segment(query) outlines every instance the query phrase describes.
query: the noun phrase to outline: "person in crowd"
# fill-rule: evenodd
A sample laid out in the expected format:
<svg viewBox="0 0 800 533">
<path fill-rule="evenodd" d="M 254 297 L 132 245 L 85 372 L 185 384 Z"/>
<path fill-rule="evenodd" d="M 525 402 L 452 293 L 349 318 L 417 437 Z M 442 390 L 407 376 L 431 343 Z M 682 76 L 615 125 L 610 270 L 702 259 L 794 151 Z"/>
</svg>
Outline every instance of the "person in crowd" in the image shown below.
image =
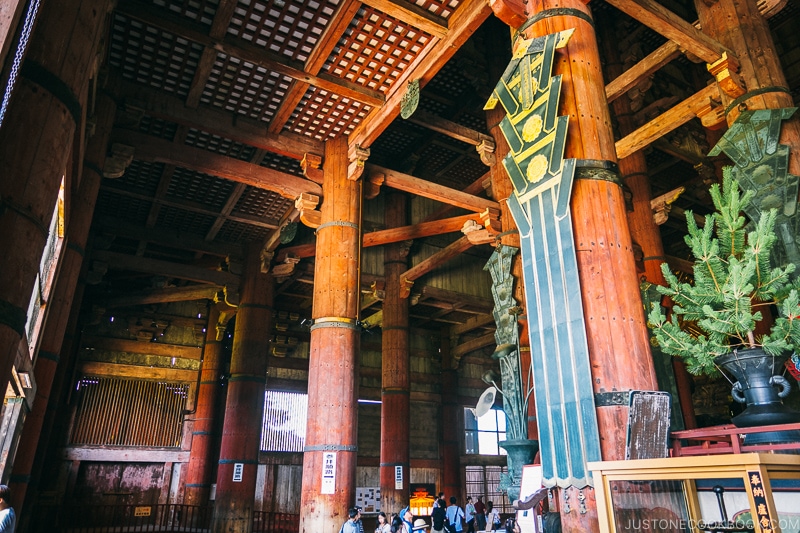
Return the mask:
<svg viewBox="0 0 800 533">
<path fill-rule="evenodd" d="M 5 485 L 0 485 L 0 533 L 14 533 L 16 518 L 14 510 L 11 504 L 11 493 L 9 487 Z"/>
<path fill-rule="evenodd" d="M 404 533 L 404 523 L 398 514 L 393 514 L 390 529 L 392 533 Z"/>
<path fill-rule="evenodd" d="M 419 518 L 415 520 L 413 525 L 412 532 L 419 532 L 423 533 L 428 527 L 428 525 L 424 519 L 420 518 Z"/>
<path fill-rule="evenodd" d="M 476 509 L 474 504 L 472 500 L 472 497 L 468 496 L 466 502 L 465 510 L 465 514 L 467 526 L 467 533 L 475 533 L 476 513 Z"/>
<path fill-rule="evenodd" d="M 451 526 L 447 528 L 450 533 L 459 533 L 463 531 L 463 527 L 462 522 L 465 518 L 463 510 L 456 504 L 457 500 L 455 496 L 450 496 L 450 506 L 447 507 L 446 513 L 447 521 L 446 526 Z"/>
<path fill-rule="evenodd" d="M 486 528 L 486 514 L 485 516 L 486 509 L 485 505 L 482 500 L 482 496 L 477 496 L 477 500 L 474 505 L 476 514 L 475 514 L 477 531 L 484 531 Z"/>
<path fill-rule="evenodd" d="M 342 526 L 339 533 L 359 533 L 359 529 L 358 522 L 362 516 L 358 507 L 353 507 L 348 510 L 348 514 L 349 518 Z"/>
<path fill-rule="evenodd" d="M 404 529 L 404 533 L 412 533 L 413 529 L 412 518 L 413 520 L 413 515 L 408 506 L 401 510 L 399 514 L 403 522 Z"/>
<path fill-rule="evenodd" d="M 445 504 L 444 500 L 438 499 L 434 502 L 435 504 L 431 515 L 432 523 L 432 533 L 443 533 L 444 529 L 444 525 L 446 518 Z"/>
<path fill-rule="evenodd" d="M 385 512 L 379 512 L 377 518 L 377 526 L 374 533 L 391 533 L 391 525 L 388 520 Z"/>
<path fill-rule="evenodd" d="M 494 531 L 500 528 L 501 523 L 499 511 L 495 508 L 492 501 L 487 501 L 486 508 L 486 526 L 485 531 Z"/>
</svg>

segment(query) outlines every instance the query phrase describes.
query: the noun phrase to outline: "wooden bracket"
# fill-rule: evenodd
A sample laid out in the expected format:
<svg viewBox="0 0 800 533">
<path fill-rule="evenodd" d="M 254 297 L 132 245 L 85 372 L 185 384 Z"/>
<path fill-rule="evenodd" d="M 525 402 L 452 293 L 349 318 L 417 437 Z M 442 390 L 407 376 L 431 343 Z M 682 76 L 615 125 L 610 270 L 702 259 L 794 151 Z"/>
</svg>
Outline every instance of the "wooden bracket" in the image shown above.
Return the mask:
<svg viewBox="0 0 800 533">
<path fill-rule="evenodd" d="M 496 165 L 495 148 L 495 144 L 494 140 L 486 137 L 484 137 L 476 147 L 476 149 L 480 156 L 481 161 L 486 165 L 490 167 Z"/>
<path fill-rule="evenodd" d="M 653 211 L 653 218 L 656 225 L 662 225 L 668 220 L 672 205 L 685 190 L 685 187 L 679 187 L 650 200 L 650 204 Z"/>
<path fill-rule="evenodd" d="M 111 147 L 111 155 L 107 156 L 103 165 L 103 177 L 112 179 L 122 177 L 128 167 L 132 162 L 134 158 L 135 148 L 121 143 L 113 143 Z"/>
<path fill-rule="evenodd" d="M 274 255 L 274 251 L 267 250 L 263 248 L 260 253 L 260 273 L 268 273 L 270 269 L 270 265 L 273 259 Z"/>
<path fill-rule="evenodd" d="M 368 158 L 370 154 L 370 150 L 367 148 L 362 148 L 357 144 L 349 147 L 348 156 L 349 162 L 347 175 L 349 180 L 354 181 L 358 180 L 363 172 L 365 162 Z"/>
<path fill-rule="evenodd" d="M 298 263 L 300 262 L 300 258 L 292 256 L 287 256 L 283 263 L 275 265 L 272 269 L 272 273 L 275 278 L 284 278 L 289 276 L 294 273 Z"/>
<path fill-rule="evenodd" d="M 739 64 L 737 59 L 732 56 L 728 56 L 727 52 L 723 52 L 721 58 L 713 63 L 707 65 L 707 68 L 711 74 L 715 76 L 720 88 L 725 94 L 734 99 L 744 94 L 746 91 L 744 83 L 738 73 L 739 69 Z"/>
<path fill-rule="evenodd" d="M 461 230 L 462 233 L 467 236 L 470 243 L 474 245 L 488 244 L 495 242 L 495 235 L 491 234 L 488 230 L 484 228 L 474 220 L 467 220 Z"/>
<path fill-rule="evenodd" d="M 384 173 L 376 172 L 371 172 L 364 184 L 364 197 L 367 199 L 374 199 L 379 194 L 381 185 L 384 183 L 386 177 Z"/>
<path fill-rule="evenodd" d="M 320 197 L 309 193 L 302 193 L 295 201 L 295 207 L 300 213 L 299 219 L 307 226 L 313 228 L 317 228 L 321 223 L 321 212 L 316 209 L 320 201 Z"/>
<path fill-rule="evenodd" d="M 305 153 L 302 160 L 300 161 L 300 165 L 306 178 L 321 185 L 323 182 L 323 172 L 321 168 L 322 158 L 318 155 L 309 153 Z"/>
<path fill-rule="evenodd" d="M 480 213 L 480 217 L 486 230 L 495 236 L 501 232 L 500 210 L 491 208 L 487 208 L 482 212 Z"/>
<path fill-rule="evenodd" d="M 400 298 L 407 298 L 411 295 L 411 290 L 414 284 L 414 281 L 409 280 L 406 278 L 402 278 L 400 281 L 400 295 L 399 293 Z"/>
<path fill-rule="evenodd" d="M 497 18 L 512 28 L 516 29 L 520 27 L 526 22 L 527 18 L 525 11 L 525 6 L 523 0 L 489 0 L 489 5 Z"/>
<path fill-rule="evenodd" d="M 704 106 L 699 107 L 695 110 L 695 114 L 700 120 L 702 125 L 708 129 L 715 130 L 727 124 L 726 120 L 724 107 L 719 103 L 709 99 Z"/>
</svg>

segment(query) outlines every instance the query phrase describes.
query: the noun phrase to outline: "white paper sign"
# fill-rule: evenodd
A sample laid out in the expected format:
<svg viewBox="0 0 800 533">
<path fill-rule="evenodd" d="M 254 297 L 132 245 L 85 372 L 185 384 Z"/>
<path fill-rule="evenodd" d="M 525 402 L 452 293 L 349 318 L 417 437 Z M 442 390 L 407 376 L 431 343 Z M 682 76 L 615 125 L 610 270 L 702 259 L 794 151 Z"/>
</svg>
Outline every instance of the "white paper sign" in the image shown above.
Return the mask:
<svg viewBox="0 0 800 533">
<path fill-rule="evenodd" d="M 244 464 L 242 463 L 234 463 L 233 476 L 232 481 L 235 482 L 242 482 Z"/>
<path fill-rule="evenodd" d="M 401 490 L 403 487 L 403 466 L 395 466 L 395 490 Z"/>
<path fill-rule="evenodd" d="M 323 463 L 322 468 L 321 489 L 320 494 L 334 494 L 335 490 L 336 455 L 336 452 L 324 452 L 322 458 Z"/>
</svg>

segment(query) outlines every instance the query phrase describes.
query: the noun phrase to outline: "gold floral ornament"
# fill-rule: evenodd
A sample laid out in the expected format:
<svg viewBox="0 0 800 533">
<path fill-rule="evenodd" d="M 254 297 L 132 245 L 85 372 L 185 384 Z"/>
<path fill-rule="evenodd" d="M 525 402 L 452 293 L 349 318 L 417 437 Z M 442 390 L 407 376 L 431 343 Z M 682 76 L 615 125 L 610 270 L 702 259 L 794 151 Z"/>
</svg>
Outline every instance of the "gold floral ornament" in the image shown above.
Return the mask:
<svg viewBox="0 0 800 533">
<path fill-rule="evenodd" d="M 541 132 L 543 127 L 543 121 L 541 116 L 537 114 L 532 114 L 526 121 L 523 127 L 522 133 L 523 141 L 530 142 L 537 138 Z"/>
<path fill-rule="evenodd" d="M 527 178 L 532 183 L 538 182 L 546 173 L 548 165 L 548 160 L 544 155 L 540 154 L 532 158 L 529 163 L 527 169 Z"/>
</svg>

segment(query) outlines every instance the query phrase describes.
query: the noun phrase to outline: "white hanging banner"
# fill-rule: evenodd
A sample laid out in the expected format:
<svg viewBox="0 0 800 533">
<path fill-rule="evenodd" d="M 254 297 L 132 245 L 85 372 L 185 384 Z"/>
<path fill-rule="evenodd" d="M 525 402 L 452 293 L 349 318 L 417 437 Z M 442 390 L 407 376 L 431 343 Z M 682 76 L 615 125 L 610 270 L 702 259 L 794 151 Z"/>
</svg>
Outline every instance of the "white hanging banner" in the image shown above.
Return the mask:
<svg viewBox="0 0 800 533">
<path fill-rule="evenodd" d="M 401 490 L 403 487 L 403 466 L 395 466 L 395 490 Z"/>
<path fill-rule="evenodd" d="M 336 455 L 336 452 L 323 452 L 322 459 L 323 463 L 322 468 L 321 487 L 320 494 L 334 494 L 335 490 Z"/>
</svg>

